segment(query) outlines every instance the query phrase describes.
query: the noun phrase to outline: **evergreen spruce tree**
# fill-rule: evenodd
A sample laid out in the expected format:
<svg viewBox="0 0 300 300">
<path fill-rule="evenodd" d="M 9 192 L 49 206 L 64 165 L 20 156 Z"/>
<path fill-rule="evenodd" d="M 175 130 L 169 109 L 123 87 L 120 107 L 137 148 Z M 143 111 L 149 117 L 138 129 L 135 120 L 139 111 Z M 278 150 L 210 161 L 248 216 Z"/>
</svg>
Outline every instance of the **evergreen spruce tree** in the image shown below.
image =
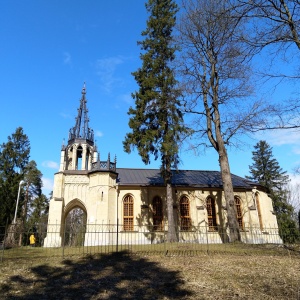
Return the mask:
<svg viewBox="0 0 300 300">
<path fill-rule="evenodd" d="M 266 141 L 260 141 L 253 147 L 256 149 L 252 153 L 254 163 L 249 167 L 251 176 L 246 176 L 246 178 L 257 181 L 261 185 L 265 187 L 270 194 L 273 201 L 273 206 L 275 214 L 276 214 L 281 236 L 285 242 L 292 242 L 298 235 L 295 222 L 293 218 L 294 209 L 287 201 L 288 192 L 287 188 L 287 184 L 289 181 L 289 176 L 283 171 L 278 162 L 273 156 L 272 149 Z"/>
<path fill-rule="evenodd" d="M 171 64 L 175 57 L 176 49 L 173 44 L 172 35 L 173 28 L 176 20 L 175 16 L 178 10 L 175 1 L 169 0 L 149 0 L 145 7 L 150 14 L 147 24 L 146 30 L 142 32 L 142 36 L 145 37 L 143 41 L 138 42 L 144 52 L 141 54 L 142 66 L 133 75 L 140 89 L 131 95 L 135 101 L 135 107 L 129 109 L 128 115 L 130 115 L 129 126 L 132 131 L 127 134 L 123 143 L 125 152 L 130 153 L 132 148 L 136 147 L 144 163 L 149 164 L 151 155 L 153 155 L 155 160 L 160 158 L 161 162 L 161 173 L 166 185 L 168 224 L 168 242 L 177 241 L 175 229 L 173 211 L 173 201 L 171 184 L 172 168 L 176 168 L 178 163 L 178 146 L 181 134 L 185 132 L 185 128 L 183 124 L 183 116 L 180 108 L 179 95 L 179 91 L 176 87 L 177 83 Z"/>
</svg>

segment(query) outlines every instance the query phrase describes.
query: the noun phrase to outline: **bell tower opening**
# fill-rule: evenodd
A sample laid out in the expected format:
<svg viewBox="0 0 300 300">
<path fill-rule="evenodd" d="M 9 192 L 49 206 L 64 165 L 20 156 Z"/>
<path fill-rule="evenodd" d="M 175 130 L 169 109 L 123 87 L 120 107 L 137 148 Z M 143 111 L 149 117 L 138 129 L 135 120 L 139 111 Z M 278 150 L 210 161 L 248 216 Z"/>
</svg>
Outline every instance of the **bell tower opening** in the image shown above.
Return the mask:
<svg viewBox="0 0 300 300">
<path fill-rule="evenodd" d="M 76 158 L 77 158 L 76 165 L 76 170 L 82 170 L 82 159 L 83 149 L 80 145 L 77 149 L 77 153 Z"/>
</svg>

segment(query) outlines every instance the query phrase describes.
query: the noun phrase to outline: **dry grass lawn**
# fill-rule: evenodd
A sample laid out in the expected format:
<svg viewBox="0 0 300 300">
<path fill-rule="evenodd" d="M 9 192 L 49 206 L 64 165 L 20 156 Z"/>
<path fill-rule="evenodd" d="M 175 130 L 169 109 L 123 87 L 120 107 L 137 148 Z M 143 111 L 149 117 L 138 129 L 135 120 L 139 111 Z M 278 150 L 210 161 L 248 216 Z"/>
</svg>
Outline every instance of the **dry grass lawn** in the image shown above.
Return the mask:
<svg viewBox="0 0 300 300">
<path fill-rule="evenodd" d="M 251 251 L 252 250 L 224 253 L 211 252 L 207 254 L 203 252 L 193 256 L 189 252 L 169 253 L 165 256 L 157 254 L 119 252 L 114 254 L 90 255 L 84 257 L 72 256 L 63 260 L 57 257 L 29 257 L 7 259 L 0 263 L 0 299 L 121 299 L 262 299 L 300 299 L 300 255 L 298 251 L 274 250 Z"/>
</svg>

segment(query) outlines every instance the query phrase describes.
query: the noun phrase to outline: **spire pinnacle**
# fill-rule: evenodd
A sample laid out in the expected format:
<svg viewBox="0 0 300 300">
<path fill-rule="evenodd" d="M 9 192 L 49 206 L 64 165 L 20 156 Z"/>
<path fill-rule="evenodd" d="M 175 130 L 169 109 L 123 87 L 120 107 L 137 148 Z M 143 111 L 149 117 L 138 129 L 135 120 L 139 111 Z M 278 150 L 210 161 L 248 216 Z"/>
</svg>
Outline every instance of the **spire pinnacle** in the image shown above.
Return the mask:
<svg viewBox="0 0 300 300">
<path fill-rule="evenodd" d="M 78 109 L 78 114 L 76 118 L 76 122 L 74 127 L 70 129 L 69 136 L 69 141 L 75 139 L 83 139 L 88 140 L 93 143 L 94 143 L 94 135 L 93 130 L 90 129 L 89 126 L 88 110 L 86 106 L 87 101 L 86 98 L 86 90 L 85 81 L 82 90 L 82 96 L 80 100 L 80 105 Z"/>
<path fill-rule="evenodd" d="M 86 86 L 85 82 L 84 82 L 82 90 L 82 94 L 85 95 L 86 93 Z"/>
</svg>

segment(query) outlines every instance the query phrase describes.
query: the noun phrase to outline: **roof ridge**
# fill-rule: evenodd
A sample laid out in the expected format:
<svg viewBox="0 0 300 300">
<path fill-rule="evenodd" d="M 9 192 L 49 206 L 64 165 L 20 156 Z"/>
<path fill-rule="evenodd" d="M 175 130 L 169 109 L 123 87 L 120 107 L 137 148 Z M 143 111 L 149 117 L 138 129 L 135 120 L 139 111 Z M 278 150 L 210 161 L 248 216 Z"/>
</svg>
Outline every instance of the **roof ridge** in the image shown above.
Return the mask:
<svg viewBox="0 0 300 300">
<path fill-rule="evenodd" d="M 135 168 L 121 167 L 117 167 L 117 169 L 130 170 L 145 170 L 145 171 L 149 170 L 153 170 L 160 171 L 160 169 L 156 168 Z M 184 169 L 180 169 L 176 170 L 172 169 L 172 171 L 185 171 L 202 172 L 216 172 L 220 173 L 220 171 L 216 170 L 198 170 Z M 237 175 L 236 175 L 234 176 L 239 176 Z"/>
</svg>

